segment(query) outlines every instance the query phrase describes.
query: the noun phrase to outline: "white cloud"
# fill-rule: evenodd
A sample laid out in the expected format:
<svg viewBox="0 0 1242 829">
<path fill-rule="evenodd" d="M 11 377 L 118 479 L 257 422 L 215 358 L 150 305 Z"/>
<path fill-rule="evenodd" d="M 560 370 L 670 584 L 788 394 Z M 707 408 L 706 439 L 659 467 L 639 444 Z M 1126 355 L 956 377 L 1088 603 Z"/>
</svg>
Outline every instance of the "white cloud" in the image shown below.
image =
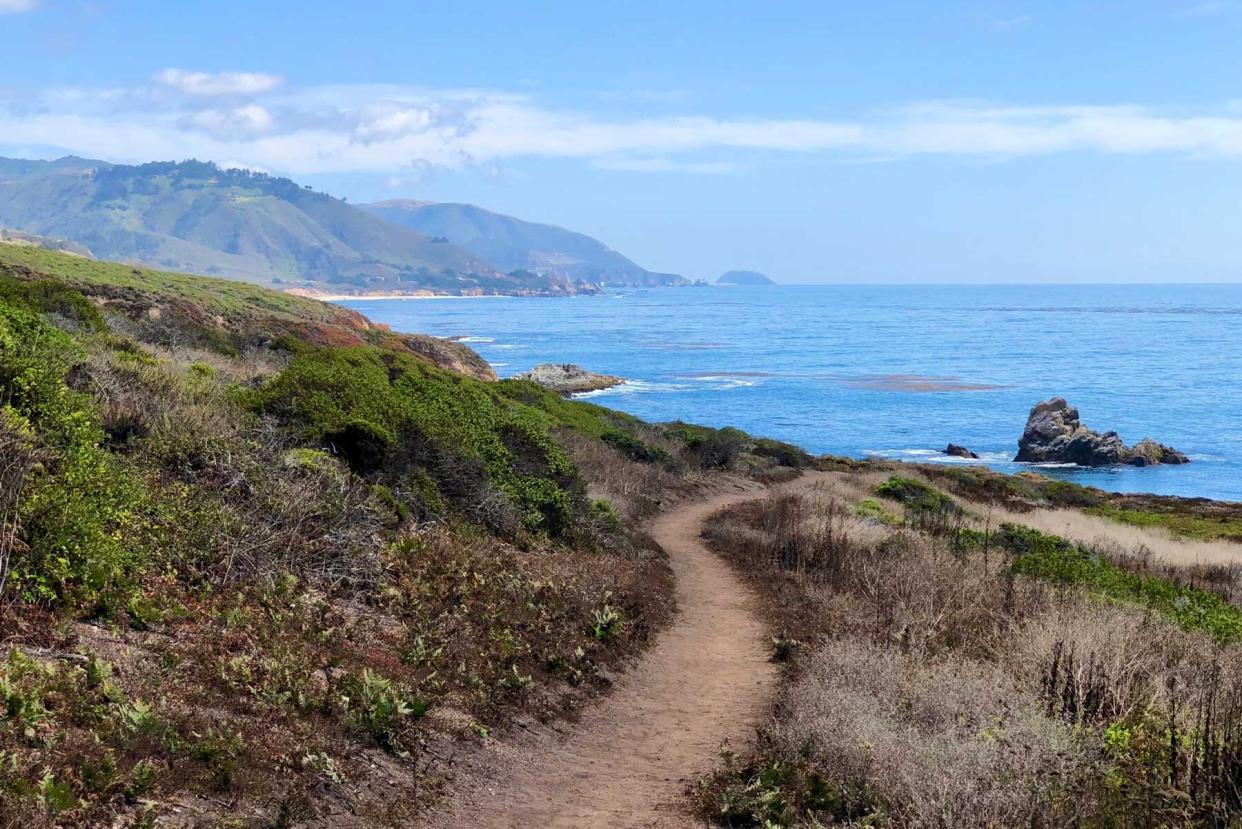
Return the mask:
<svg viewBox="0 0 1242 829">
<path fill-rule="evenodd" d="M 395 139 L 426 130 L 432 126 L 435 114 L 430 108 L 395 105 L 372 107 L 361 112 L 358 122 L 353 131 L 355 138 L 364 143 Z"/>
<path fill-rule="evenodd" d="M 32 10 L 38 6 L 40 0 L 0 0 L 0 14 L 20 13 Z"/>
<path fill-rule="evenodd" d="M 233 72 L 214 73 L 194 72 L 174 68 L 170 68 L 158 73 L 151 79 L 158 85 L 170 88 L 186 95 L 198 97 L 242 96 L 249 97 L 274 91 L 282 85 L 283 79 L 279 76 L 261 73 Z"/>
<path fill-rule="evenodd" d="M 191 115 L 183 122 L 209 135 L 226 140 L 241 139 L 264 134 L 271 130 L 275 122 L 271 113 L 261 106 L 254 103 L 228 110 L 209 109 L 200 111 Z"/>
<path fill-rule="evenodd" d="M 493 168 L 519 158 L 573 158 L 607 170 L 728 174 L 767 154 L 819 154 L 862 161 L 934 156 L 995 161 L 1056 153 L 1165 154 L 1242 160 L 1242 113 L 1227 101 L 1214 108 L 1178 112 L 1131 105 L 1018 106 L 975 101 L 924 102 L 838 119 L 731 118 L 701 116 L 644 118 L 610 117 L 545 107 L 524 96 L 480 90 L 430 90 L 390 85 L 284 88 L 279 77 L 246 73 L 209 74 L 167 69 L 152 86 L 129 89 L 61 88 L 27 91 L 0 106 L 0 132 L 11 145 L 58 145 L 82 154 L 122 161 L 197 157 L 292 173 L 375 172 L 387 175 L 424 166 Z"/>
</svg>

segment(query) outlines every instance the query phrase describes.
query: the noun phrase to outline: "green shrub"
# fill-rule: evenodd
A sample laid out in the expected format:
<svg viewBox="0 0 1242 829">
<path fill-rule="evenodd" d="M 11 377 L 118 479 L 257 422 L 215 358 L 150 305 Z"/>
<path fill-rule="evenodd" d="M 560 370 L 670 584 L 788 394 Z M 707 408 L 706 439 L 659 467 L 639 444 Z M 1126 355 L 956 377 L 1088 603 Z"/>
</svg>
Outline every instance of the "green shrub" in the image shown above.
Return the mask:
<svg viewBox="0 0 1242 829">
<path fill-rule="evenodd" d="M 665 450 L 657 446 L 649 445 L 627 433 L 617 431 L 606 432 L 600 436 L 601 440 L 619 451 L 628 458 L 643 463 L 669 463 L 673 460 Z"/>
<path fill-rule="evenodd" d="M 735 428 L 729 427 L 718 429 L 690 424 L 678 421 L 668 425 L 667 434 L 683 442 L 704 468 L 723 468 L 733 462 L 749 445 L 751 438 L 745 433 Z"/>
<path fill-rule="evenodd" d="M 88 331 L 97 333 L 107 330 L 106 323 L 98 307 L 80 293 L 55 280 L 24 281 L 0 275 L 0 303 L 24 306 L 37 312 L 53 314 L 72 321 Z"/>
<path fill-rule="evenodd" d="M 513 401 L 483 383 L 438 370 L 410 357 L 371 347 L 323 349 L 309 348 L 298 351 L 288 367 L 257 393 L 254 403 L 259 409 L 279 414 L 300 424 L 305 439 L 330 447 L 361 473 L 403 477 L 429 475 L 435 487 L 418 486 L 428 495 L 444 493 L 466 508 L 486 498 L 487 485 L 506 495 L 526 529 L 560 535 L 572 525 L 575 511 L 586 507 L 582 486 L 571 461 L 549 434 L 550 420 L 545 414 Z M 423 499 L 430 506 L 434 496 Z"/>
<path fill-rule="evenodd" d="M 346 687 L 348 704 L 355 723 L 359 729 L 369 734 L 386 747 L 394 747 L 400 726 L 409 718 L 423 716 L 427 710 L 427 704 L 387 678 L 364 668 L 360 675 L 350 677 Z"/>
<path fill-rule="evenodd" d="M 507 379 L 491 385 L 498 395 L 544 413 L 557 425 L 572 429 L 590 437 L 601 438 L 610 433 L 628 435 L 643 426 L 643 422 L 630 415 L 584 402 L 567 399 L 530 381 Z"/>
<path fill-rule="evenodd" d="M 900 503 L 916 512 L 927 513 L 945 513 L 957 511 L 957 506 L 949 496 L 929 484 L 917 479 L 898 476 L 893 476 L 876 486 L 874 490 L 875 494 Z"/>
<path fill-rule="evenodd" d="M 889 526 L 899 526 L 903 523 L 901 518 L 887 509 L 878 500 L 867 498 L 859 502 L 855 508 L 855 513 L 860 517 L 870 519 Z"/>
<path fill-rule="evenodd" d="M 620 610 L 606 603 L 603 608 L 593 611 L 592 617 L 593 621 L 592 632 L 595 639 L 601 642 L 607 642 L 619 636 L 624 626 L 624 617 Z"/>
<path fill-rule="evenodd" d="M 47 460 L 29 482 L 19 513 L 25 547 L 11 562 L 10 584 L 16 593 L 29 601 L 55 601 L 74 596 L 81 604 L 92 601 L 117 584 L 142 562 L 143 509 L 146 493 L 140 480 L 102 447 L 104 436 L 89 398 L 68 388 L 66 377 L 83 355 L 67 336 L 30 311 L 0 302 L 0 404 L 6 424 L 28 432 L 47 454 Z"/>
<path fill-rule="evenodd" d="M 806 452 L 798 447 L 788 443 L 767 438 L 756 438 L 753 443 L 752 452 L 756 455 L 773 459 L 781 465 L 798 469 L 811 465 L 814 459 Z"/>
</svg>

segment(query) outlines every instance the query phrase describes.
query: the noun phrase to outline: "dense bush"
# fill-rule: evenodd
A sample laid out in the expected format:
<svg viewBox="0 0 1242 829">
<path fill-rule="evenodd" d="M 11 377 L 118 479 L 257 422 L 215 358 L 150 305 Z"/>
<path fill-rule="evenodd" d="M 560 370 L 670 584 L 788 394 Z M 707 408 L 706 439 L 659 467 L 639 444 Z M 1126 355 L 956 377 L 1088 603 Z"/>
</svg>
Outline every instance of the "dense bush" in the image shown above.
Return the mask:
<svg viewBox="0 0 1242 829">
<path fill-rule="evenodd" d="M 729 427 L 718 429 L 679 422 L 674 422 L 667 427 L 668 434 L 683 442 L 702 467 L 710 469 L 727 467 L 741 455 L 750 442 L 750 437 L 740 430 Z"/>
<path fill-rule="evenodd" d="M 52 280 L 44 280 L 25 282 L 0 275 L 0 303 L 25 306 L 43 313 L 53 314 L 73 322 L 92 332 L 101 332 L 108 328 L 98 308 L 78 291 L 73 290 L 62 283 Z"/>
<path fill-rule="evenodd" d="M 495 494 L 510 502 L 524 528 L 560 536 L 571 529 L 576 512 L 587 507 L 573 464 L 548 432 L 549 421 L 542 413 L 512 401 L 478 382 L 435 369 L 411 357 L 368 347 L 339 349 L 303 348 L 295 355 L 289 366 L 255 395 L 256 407 L 298 423 L 306 439 L 329 447 L 363 474 L 391 472 L 406 478 L 417 468 L 428 472 L 439 490 L 473 514 L 485 515 Z"/>
<path fill-rule="evenodd" d="M 9 559 L 8 589 L 29 600 L 52 601 L 73 596 L 80 602 L 90 602 L 115 586 L 141 564 L 145 522 L 143 513 L 145 496 L 143 484 L 102 446 L 104 436 L 88 397 L 67 387 L 67 374 L 84 357 L 69 337 L 43 320 L 34 309 L 0 301 L 0 410 L 8 430 L 29 434 L 31 443 L 41 449 L 43 462 L 26 476 L 16 511 L 24 546 Z"/>
</svg>

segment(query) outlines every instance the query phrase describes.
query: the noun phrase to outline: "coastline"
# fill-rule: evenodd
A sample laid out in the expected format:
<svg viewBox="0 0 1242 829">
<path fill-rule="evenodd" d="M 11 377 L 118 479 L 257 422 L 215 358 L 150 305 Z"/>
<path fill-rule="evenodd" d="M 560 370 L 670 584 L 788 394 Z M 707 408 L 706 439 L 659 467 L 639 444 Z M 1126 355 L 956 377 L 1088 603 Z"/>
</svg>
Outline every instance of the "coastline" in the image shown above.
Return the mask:
<svg viewBox="0 0 1242 829">
<path fill-rule="evenodd" d="M 937 286 L 916 290 L 900 287 L 787 286 L 773 291 L 746 290 L 620 292 L 628 301 L 503 303 L 504 315 L 488 304 L 452 303 L 347 302 L 342 304 L 401 330 L 492 338 L 467 343 L 502 376 L 541 364 L 570 362 L 630 379 L 624 386 L 587 394 L 586 400 L 654 422 L 679 420 L 732 426 L 820 452 L 860 457 L 871 455 L 961 469 L 970 462 L 939 455 L 948 439 L 972 447 L 989 467 L 1011 474 L 1029 472 L 1118 492 L 1142 492 L 1242 502 L 1242 437 L 1228 417 L 1242 392 L 1234 379 L 1242 356 L 1222 348 L 1219 365 L 1198 373 L 1179 372 L 1178 366 L 1196 358 L 1194 349 L 1175 340 L 1164 352 L 1136 354 L 1129 344 L 1136 338 L 1152 338 L 1171 326 L 1199 338 L 1226 338 L 1242 309 L 1238 291 L 1135 287 L 1121 297 L 1108 287 L 1028 289 Z M 1134 441 L 1151 434 L 1189 454 L 1193 464 L 1112 469 L 1015 464 L 1016 443 L 1033 403 L 1054 394 L 1067 395 L 1089 418 Z M 1065 341 L 1088 337 L 1102 349 L 1081 371 L 1067 374 L 1030 347 L 1052 324 Z M 1168 383 L 1159 395 L 1140 391 L 1153 374 Z M 940 348 L 945 337 L 969 350 Z"/>
<path fill-rule="evenodd" d="M 371 295 L 342 294 L 338 295 L 316 295 L 307 297 L 327 302 L 363 301 L 378 300 L 386 301 L 397 300 L 446 300 L 469 299 L 537 298 L 547 296 L 563 296 L 558 294 L 539 295 L 483 294 L 458 295 L 446 294 L 393 294 Z"/>
</svg>

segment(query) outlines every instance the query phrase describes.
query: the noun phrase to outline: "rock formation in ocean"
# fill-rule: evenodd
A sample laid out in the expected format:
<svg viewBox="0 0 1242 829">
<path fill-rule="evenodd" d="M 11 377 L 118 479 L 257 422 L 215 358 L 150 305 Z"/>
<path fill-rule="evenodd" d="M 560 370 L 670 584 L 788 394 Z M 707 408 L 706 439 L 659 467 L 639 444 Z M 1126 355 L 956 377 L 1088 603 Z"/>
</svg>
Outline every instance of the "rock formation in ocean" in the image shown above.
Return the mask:
<svg viewBox="0 0 1242 829">
<path fill-rule="evenodd" d="M 529 371 L 516 375 L 515 379 L 529 380 L 558 393 L 568 395 L 607 389 L 625 382 L 623 378 L 591 372 L 573 364 L 539 364 Z"/>
<path fill-rule="evenodd" d="M 946 455 L 970 459 L 979 459 L 979 455 L 965 447 L 950 442 L 944 451 Z"/>
<path fill-rule="evenodd" d="M 1157 464 L 1183 464 L 1189 462 L 1187 455 L 1147 437 L 1132 447 L 1126 445 L 1117 433 L 1112 431 L 1101 433 L 1089 429 L 1080 422 L 1077 409 L 1069 405 L 1065 399 L 1059 397 L 1038 403 L 1032 408 L 1023 434 L 1019 441 L 1019 452 L 1014 460 L 1021 462 L 1069 463 L 1092 467 L 1123 464 L 1142 466 Z"/>
</svg>

